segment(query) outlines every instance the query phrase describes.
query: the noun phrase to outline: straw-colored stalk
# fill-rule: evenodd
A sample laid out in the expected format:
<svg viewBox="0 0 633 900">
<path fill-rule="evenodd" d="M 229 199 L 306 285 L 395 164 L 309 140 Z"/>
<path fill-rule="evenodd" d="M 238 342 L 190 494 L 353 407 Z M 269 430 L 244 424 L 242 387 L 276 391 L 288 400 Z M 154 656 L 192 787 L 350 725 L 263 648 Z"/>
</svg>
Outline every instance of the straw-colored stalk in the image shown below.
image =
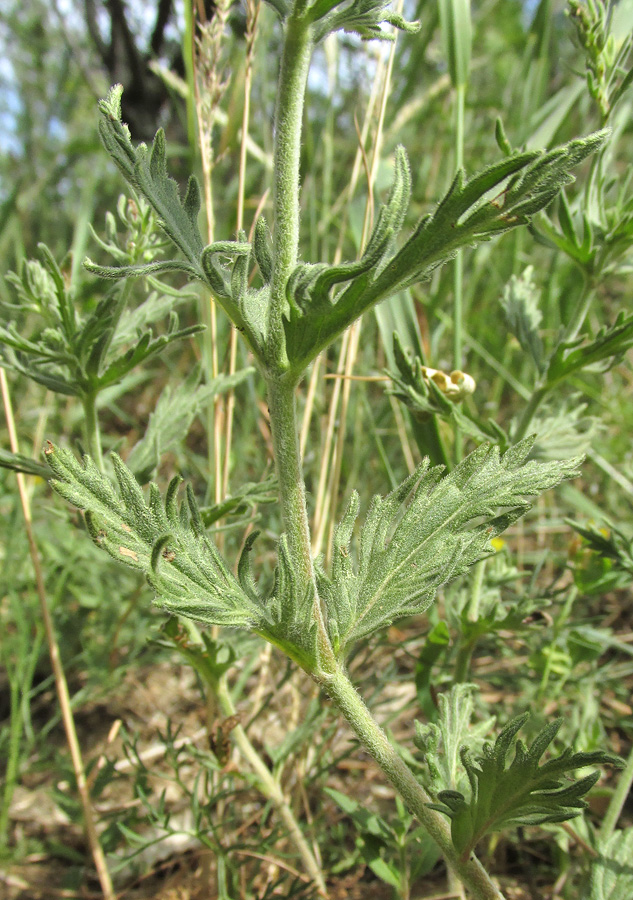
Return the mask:
<svg viewBox="0 0 633 900">
<path fill-rule="evenodd" d="M 213 156 L 212 133 L 217 111 L 228 85 L 223 56 L 226 29 L 230 7 L 230 0 L 218 0 L 213 18 L 206 21 L 204 6 L 198 2 L 194 6 L 194 26 L 192 34 L 193 85 L 204 191 L 208 243 L 213 241 L 215 226 L 212 179 L 214 161 Z M 210 466 L 214 473 L 214 498 L 216 503 L 221 502 L 223 483 L 222 456 L 222 441 L 224 410 L 223 398 L 218 394 L 214 399 L 209 431 Z M 210 295 L 207 303 L 203 303 L 203 321 L 207 324 L 206 341 L 207 366 L 211 368 L 211 378 L 219 375 L 219 361 L 216 304 Z"/>
<path fill-rule="evenodd" d="M 45 591 L 44 577 L 39 552 L 32 525 L 32 513 L 24 475 L 19 471 L 16 476 L 29 549 L 33 566 L 38 597 L 65 734 L 69 749 L 83 816 L 83 822 L 87 840 L 105 900 L 115 900 L 115 894 L 104 853 L 99 840 L 86 774 L 72 710 L 69 691 Z M 13 413 L 9 386 L 4 369 L 0 369 L 0 384 L 11 449 L 14 454 L 20 453 Z"/>
</svg>

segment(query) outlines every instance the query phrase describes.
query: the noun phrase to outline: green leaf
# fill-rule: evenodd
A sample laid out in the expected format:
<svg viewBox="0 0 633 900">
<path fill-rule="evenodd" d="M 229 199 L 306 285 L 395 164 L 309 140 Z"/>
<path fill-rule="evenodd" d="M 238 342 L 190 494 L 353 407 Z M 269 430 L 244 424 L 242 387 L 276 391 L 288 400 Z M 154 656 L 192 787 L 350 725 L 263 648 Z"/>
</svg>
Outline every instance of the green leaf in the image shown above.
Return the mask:
<svg viewBox="0 0 633 900">
<path fill-rule="evenodd" d="M 175 615 L 182 615 L 207 624 L 253 628 L 263 621 L 263 611 L 242 589 L 217 549 L 207 536 L 191 489 L 187 490 L 187 498 L 178 506 L 176 498 L 180 478 L 173 479 L 163 501 L 156 485 L 151 484 L 148 502 L 136 479 L 116 454 L 111 454 L 119 489 L 118 494 L 109 479 L 99 471 L 89 457 L 84 457 L 83 465 L 68 451 L 49 443 L 45 454 L 56 479 L 51 482 L 54 489 L 69 502 L 86 512 L 86 522 L 94 542 L 118 561 L 143 571 L 156 594 L 157 603 Z"/>
<path fill-rule="evenodd" d="M 197 222 L 201 202 L 199 185 L 194 177 L 190 177 L 184 200 L 180 195 L 177 183 L 167 174 L 164 133 L 159 129 L 150 150 L 145 144 L 133 147 L 129 130 L 121 120 L 121 86 L 117 84 L 99 104 L 102 116 L 99 128 L 102 140 L 108 152 L 130 185 L 145 198 L 158 217 L 163 230 L 185 257 L 185 261 L 153 261 L 145 265 L 110 267 L 98 266 L 88 260 L 89 269 L 102 277 L 113 278 L 148 276 L 170 270 L 183 271 L 206 284 L 231 320 L 241 332 L 256 356 L 263 360 L 263 345 L 268 295 L 266 291 L 247 290 L 247 274 L 249 270 L 251 247 L 242 233 L 237 241 L 220 241 L 204 247 Z M 226 265 L 227 257 L 230 261 L 230 270 Z"/>
<path fill-rule="evenodd" d="M 598 848 L 600 856 L 591 866 L 591 886 L 588 900 L 629 900 L 633 895 L 633 826 L 623 830 L 615 831 L 607 841 L 599 843 Z"/>
<path fill-rule="evenodd" d="M 400 883 L 397 873 L 380 857 L 380 851 L 395 845 L 395 836 L 393 828 L 379 815 L 366 809 L 357 801 L 334 789 L 325 787 L 325 792 L 352 820 L 358 833 L 360 851 L 366 863 L 379 878 L 392 886 L 399 887 Z"/>
<path fill-rule="evenodd" d="M 422 753 L 431 778 L 430 789 L 434 796 L 441 789 L 453 790 L 467 786 L 466 772 L 461 762 L 460 753 L 462 747 L 467 746 L 470 752 L 479 751 L 483 745 L 484 736 L 489 732 L 494 723 L 494 717 L 474 725 L 471 721 L 474 709 L 473 693 L 476 689 L 474 684 L 460 683 L 453 686 L 449 692 L 440 694 L 437 700 L 439 708 L 438 722 L 422 723 L 415 721 L 415 745 Z"/>
<path fill-rule="evenodd" d="M 200 511 L 204 522 L 207 527 L 229 515 L 242 515 L 257 506 L 264 504 L 278 503 L 278 488 L 276 476 L 270 476 L 259 482 L 249 482 L 242 484 L 235 493 L 216 504 L 208 507 L 202 507 Z"/>
<path fill-rule="evenodd" d="M 291 303 L 289 317 L 284 323 L 288 358 L 294 370 L 301 372 L 321 350 L 369 308 L 407 287 L 428 277 L 434 269 L 452 259 L 461 247 L 471 246 L 528 222 L 534 214 L 548 205 L 564 185 L 574 180 L 569 171 L 605 144 L 609 131 L 602 131 L 550 151 L 526 151 L 501 160 L 470 179 L 460 169 L 446 195 L 433 212 L 422 219 L 404 246 L 392 257 L 387 240 L 383 252 L 381 239 L 395 235 L 401 227 L 408 197 L 408 166 L 403 149 L 396 153 L 396 176 L 390 197 L 380 216 L 364 257 L 357 263 L 333 269 L 301 267 L 292 285 L 300 286 L 301 302 Z M 349 285 L 330 299 L 329 292 L 333 285 L 349 279 Z M 369 259 L 370 247 L 377 257 Z M 371 265 L 365 270 L 363 260 Z M 489 196 L 494 189 L 496 196 Z"/>
<path fill-rule="evenodd" d="M 289 308 L 288 318 L 284 323 L 289 360 L 299 368 L 305 366 L 315 355 L 315 338 L 320 348 L 324 346 L 332 339 L 328 336 L 337 322 L 347 315 L 372 275 L 376 277 L 383 267 L 392 250 L 394 242 L 403 224 L 411 193 L 411 177 L 406 153 L 401 146 L 395 150 L 395 166 L 394 179 L 387 203 L 380 208 L 372 234 L 360 260 L 332 266 L 325 264 L 299 264 L 289 278 L 286 289 Z M 331 294 L 334 287 L 351 281 L 349 288 L 333 300 Z"/>
<path fill-rule="evenodd" d="M 318 660 L 316 645 L 316 626 L 314 612 L 315 597 L 313 584 L 302 587 L 305 583 L 298 575 L 290 552 L 286 535 L 282 533 L 278 547 L 278 560 L 271 597 L 266 602 L 266 626 L 260 630 L 261 634 L 281 649 L 309 672 L 313 669 Z"/>
<path fill-rule="evenodd" d="M 597 772 L 570 783 L 565 777 L 578 769 L 599 764 L 621 765 L 618 758 L 601 751 L 574 753 L 571 748 L 540 766 L 539 761 L 562 725 L 562 718 L 546 726 L 537 736 L 529 749 L 518 739 L 514 745 L 514 758 L 506 768 L 507 757 L 516 735 L 529 717 L 527 713 L 513 719 L 500 733 L 493 745 L 485 744 L 481 755 L 474 762 L 466 750 L 462 750 L 461 757 L 470 782 L 471 797 L 467 800 L 463 793 L 451 789 L 438 794 L 439 803 L 431 806 L 450 817 L 453 843 L 463 859 L 467 859 L 481 838 L 489 832 L 525 825 L 564 822 L 578 815 L 587 805 L 582 798 L 600 777 Z"/>
<path fill-rule="evenodd" d="M 581 337 L 570 342 L 561 341 L 550 359 L 546 374 L 546 381 L 550 388 L 576 371 L 595 366 L 600 373 L 607 371 L 620 361 L 625 353 L 633 346 L 633 314 L 627 316 L 622 310 L 612 327 L 603 327 L 594 338 L 588 341 Z"/>
<path fill-rule="evenodd" d="M 41 477 L 48 480 L 50 477 L 50 470 L 45 466 L 33 459 L 20 454 L 16 454 L 2 448 L 0 448 L 0 467 L 6 468 L 14 471 Z"/>
<path fill-rule="evenodd" d="M 354 567 L 349 548 L 359 505 L 358 495 L 353 494 L 348 508 L 334 535 L 331 573 L 319 572 L 319 592 L 326 604 L 332 638 L 342 656 L 351 644 L 402 617 L 423 612 L 430 604 L 440 586 L 494 552 L 489 542 L 531 507 L 527 497 L 533 497 L 577 474 L 580 457 L 565 461 L 541 463 L 526 460 L 534 443 L 534 438 L 527 438 L 501 455 L 497 446 L 483 445 L 467 457 L 449 474 L 442 477 L 442 467 L 430 467 L 428 459 L 391 494 L 374 498 L 360 533 L 358 564 Z"/>
<path fill-rule="evenodd" d="M 121 120 L 121 98 L 123 90 L 121 84 L 111 88 L 106 99 L 100 101 L 99 106 L 102 117 L 99 126 L 100 135 L 106 149 L 130 185 L 146 198 L 159 217 L 163 228 L 198 274 L 198 278 L 205 279 L 200 267 L 200 257 L 204 246 L 197 223 L 200 206 L 200 189 L 194 177 L 190 178 L 185 198 L 181 199 L 177 183 L 167 175 L 165 155 L 165 138 L 162 130 L 158 131 L 150 151 L 145 144 L 133 147 L 129 130 Z"/>
<path fill-rule="evenodd" d="M 315 41 L 321 41 L 329 34 L 339 31 L 358 34 L 363 40 L 396 40 L 393 32 L 384 30 L 383 25 L 387 24 L 408 33 L 416 33 L 420 27 L 418 22 L 408 22 L 400 15 L 393 11 L 391 0 L 352 0 L 351 4 L 343 0 L 315 0 L 308 12 L 309 20 L 314 23 Z"/>
<path fill-rule="evenodd" d="M 102 278 L 116 280 L 131 277 L 141 277 L 175 271 L 184 272 L 193 277 L 199 277 L 198 271 L 188 262 L 179 260 L 161 261 L 138 265 L 108 266 L 98 265 L 87 257 L 84 261 L 84 267 L 90 272 Z"/>
<path fill-rule="evenodd" d="M 590 549 L 600 557 L 612 561 L 620 571 L 625 573 L 633 578 L 633 538 L 628 531 L 605 520 L 604 526 L 600 527 L 595 524 L 582 525 L 573 520 L 566 521 L 584 540 Z"/>
<path fill-rule="evenodd" d="M 249 368 L 239 371 L 232 375 L 220 375 L 204 385 L 200 385 L 201 367 L 195 366 L 183 381 L 175 387 L 167 385 L 161 393 L 154 412 L 150 414 L 149 421 L 144 436 L 134 445 L 127 459 L 127 464 L 142 484 L 147 482 L 158 465 L 162 455 L 181 445 L 187 435 L 196 415 L 212 397 L 233 389 L 245 380 L 254 370 Z"/>
<path fill-rule="evenodd" d="M 530 355 L 538 371 L 543 369 L 543 345 L 539 331 L 542 315 L 539 306 L 540 293 L 533 279 L 534 266 L 528 266 L 520 277 L 512 276 L 504 291 L 501 302 L 508 327 L 517 339 L 522 349 Z"/>
</svg>

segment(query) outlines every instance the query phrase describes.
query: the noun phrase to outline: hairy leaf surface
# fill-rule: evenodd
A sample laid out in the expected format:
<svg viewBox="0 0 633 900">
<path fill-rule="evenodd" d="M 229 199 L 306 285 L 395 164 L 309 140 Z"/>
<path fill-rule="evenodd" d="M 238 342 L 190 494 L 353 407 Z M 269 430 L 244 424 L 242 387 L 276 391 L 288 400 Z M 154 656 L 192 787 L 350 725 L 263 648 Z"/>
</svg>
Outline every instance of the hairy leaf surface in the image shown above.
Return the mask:
<svg viewBox="0 0 633 900">
<path fill-rule="evenodd" d="M 535 496 L 576 474 L 580 459 L 542 463 L 527 460 L 535 438 L 527 438 L 501 455 L 497 446 L 482 445 L 444 477 L 442 467 L 431 467 L 427 460 L 387 497 L 374 497 L 360 535 L 358 563 L 355 567 L 348 551 L 359 506 L 358 494 L 354 493 L 347 510 L 335 533 L 331 576 L 320 573 L 320 592 L 326 601 L 333 642 L 343 652 L 347 646 L 399 618 L 422 612 L 428 607 L 440 586 L 493 552 L 490 540 L 503 531 L 531 506 L 526 498 Z"/>
<path fill-rule="evenodd" d="M 589 900 L 629 900 L 633 895 L 633 826 L 621 831 L 617 831 L 606 841 L 599 844 L 600 857 L 593 863 L 591 871 L 591 891 Z"/>
<path fill-rule="evenodd" d="M 463 858 L 467 858 L 482 837 L 489 832 L 515 826 L 563 822 L 575 817 L 588 805 L 582 798 L 599 779 L 599 773 L 590 774 L 576 781 L 568 781 L 566 776 L 578 769 L 602 763 L 621 764 L 618 758 L 600 751 L 574 753 L 571 748 L 540 766 L 539 761 L 561 727 L 562 718 L 543 728 L 528 750 L 520 739 L 514 744 L 515 757 L 506 769 L 506 762 L 514 737 L 530 716 L 526 713 L 512 720 L 500 733 L 493 746 L 485 743 L 482 754 L 474 762 L 466 750 L 462 750 L 461 757 L 470 782 L 471 796 L 468 801 L 460 791 L 449 790 L 438 793 L 439 803 L 432 806 L 450 817 L 453 843 Z"/>
<path fill-rule="evenodd" d="M 186 501 L 177 504 L 177 494 L 181 478 L 171 480 L 164 502 L 155 484 L 150 484 L 149 503 L 132 473 L 115 454 L 111 454 L 119 489 L 119 495 L 109 480 L 97 468 L 88 456 L 81 465 L 68 450 L 48 444 L 46 451 L 48 462 L 56 477 L 51 483 L 55 490 L 69 502 L 86 512 L 86 522 L 94 541 L 118 561 L 143 571 L 157 596 L 157 602 L 172 613 L 189 617 L 207 624 L 254 627 L 262 620 L 262 610 L 253 598 L 244 591 L 215 546 L 208 538 L 192 491 L 188 487 Z"/>
<path fill-rule="evenodd" d="M 409 196 L 409 168 L 404 149 L 396 151 L 394 183 L 387 203 L 381 210 L 373 235 L 361 260 L 340 267 L 313 267 L 313 277 L 309 277 L 309 267 L 300 265 L 289 281 L 289 289 L 298 289 L 298 301 L 293 305 L 291 298 L 289 319 L 284 323 L 290 365 L 300 371 L 331 341 L 369 308 L 409 286 L 428 277 L 434 269 L 452 259 L 461 247 L 474 245 L 530 221 L 534 214 L 548 206 L 563 186 L 574 180 L 570 171 L 604 144 L 609 132 L 602 131 L 549 151 L 531 150 L 515 154 L 489 166 L 469 179 L 462 168 L 458 171 L 449 190 L 433 212 L 423 217 L 405 244 L 394 254 L 392 244 L 403 223 Z M 349 280 L 349 285 L 333 297 L 327 296 L 334 285 Z"/>
</svg>

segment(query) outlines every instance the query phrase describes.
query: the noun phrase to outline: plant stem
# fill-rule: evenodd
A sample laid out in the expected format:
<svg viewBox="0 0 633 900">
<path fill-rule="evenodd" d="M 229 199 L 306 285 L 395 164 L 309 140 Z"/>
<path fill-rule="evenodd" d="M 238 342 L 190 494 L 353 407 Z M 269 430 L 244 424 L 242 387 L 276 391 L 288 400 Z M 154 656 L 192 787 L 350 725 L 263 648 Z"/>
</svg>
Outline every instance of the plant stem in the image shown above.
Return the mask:
<svg viewBox="0 0 633 900">
<path fill-rule="evenodd" d="M 535 389 L 532 394 L 520 420 L 516 431 L 513 436 L 513 441 L 517 442 L 523 439 L 526 435 L 531 424 L 533 418 L 540 405 L 549 392 L 551 386 L 547 385 L 543 385 Z"/>
<path fill-rule="evenodd" d="M 471 893 L 474 900 L 503 900 L 503 896 L 493 883 L 485 870 L 473 854 L 464 862 L 453 846 L 449 825 L 439 812 L 428 808 L 433 799 L 417 781 L 388 739 L 385 733 L 375 720 L 343 670 L 339 667 L 332 677 L 323 677 L 321 682 L 324 688 L 352 728 L 365 748 L 403 798 L 408 808 L 416 817 L 439 847 L 448 865 Z"/>
<path fill-rule="evenodd" d="M 306 85 L 313 44 L 310 27 L 301 18 L 299 13 L 295 12 L 287 19 L 285 38 L 279 78 L 275 119 L 274 174 L 273 206 L 274 210 L 274 255 L 268 327 L 269 339 L 269 362 L 279 371 L 280 359 L 285 358 L 285 343 L 282 318 L 286 302 L 286 283 L 297 262 L 299 237 L 299 211 L 301 132 Z"/>
<path fill-rule="evenodd" d="M 0 853 L 7 849 L 11 800 L 18 780 L 19 764 L 23 722 L 23 712 L 21 704 L 21 687 L 18 666 L 11 672 L 7 659 L 5 665 L 10 685 L 9 734 L 2 800 L 0 807 Z"/>
<path fill-rule="evenodd" d="M 454 294 L 453 317 L 454 326 L 453 337 L 453 365 L 455 370 L 461 371 L 463 366 L 463 252 L 458 250 L 454 262 Z M 455 145 L 456 169 L 461 169 L 463 165 L 464 145 L 464 116 L 466 84 L 462 83 L 456 86 L 455 103 Z M 461 431 L 456 427 L 454 451 L 456 463 L 461 460 L 463 453 L 463 437 Z"/>
<path fill-rule="evenodd" d="M 19 471 L 16 475 L 29 548 L 34 571 L 38 597 L 62 718 L 83 814 L 83 822 L 87 839 L 105 900 L 115 900 L 115 895 L 103 850 L 100 844 L 95 822 L 94 813 L 78 738 L 66 679 L 52 618 L 48 604 L 41 561 L 33 530 L 30 503 L 23 474 Z M 18 453 L 19 449 L 8 384 L 4 370 L 0 368 L 0 384 L 12 453 Z"/>
<path fill-rule="evenodd" d="M 486 560 L 481 560 L 475 567 L 471 595 L 468 605 L 466 618 L 468 623 L 476 623 L 479 618 L 479 611 L 486 564 Z M 468 680 L 472 655 L 477 642 L 477 636 L 472 636 L 460 642 L 456 663 L 454 679 L 455 683 L 463 683 Z"/>
<path fill-rule="evenodd" d="M 287 829 L 290 837 L 301 857 L 307 873 L 316 885 L 323 896 L 327 896 L 326 887 L 320 867 L 311 849 L 308 844 L 279 784 L 256 751 L 241 725 L 237 725 L 231 733 L 242 755 L 256 775 L 260 792 L 271 801 Z M 236 712 L 225 677 L 221 677 L 214 688 L 219 706 L 226 717 L 234 716 Z"/>
<path fill-rule="evenodd" d="M 83 397 L 84 421 L 85 436 L 88 450 L 90 455 L 100 471 L 103 471 L 103 460 L 100 429 L 96 409 L 96 393 L 91 393 Z"/>
<path fill-rule="evenodd" d="M 593 285 L 593 281 L 585 272 L 583 286 L 569 321 L 566 326 L 562 340 L 566 342 L 574 340 L 580 331 L 584 323 L 594 295 Z"/>
<path fill-rule="evenodd" d="M 471 891 L 475 900 L 503 900 L 478 860 L 471 856 L 467 861 L 460 860 L 452 843 L 449 826 L 441 814 L 428 808 L 431 799 L 396 752 L 335 659 L 328 636 L 316 588 L 299 443 L 295 396 L 297 378 L 287 370 L 282 316 L 286 303 L 286 283 L 297 261 L 299 234 L 299 170 L 303 108 L 312 44 L 310 29 L 301 18 L 301 10 L 299 2 L 287 21 L 275 114 L 274 189 L 274 257 L 268 325 L 269 356 L 266 377 L 271 428 L 282 512 L 289 552 L 297 571 L 299 592 L 312 589 L 314 598 L 314 616 L 317 627 L 318 671 L 312 675 L 327 691 L 366 748 L 442 851 L 447 862 Z"/>
<path fill-rule="evenodd" d="M 300 456 L 294 380 L 268 378 L 268 402 L 274 455 L 279 484 L 279 491 L 285 532 L 287 537 L 290 556 L 295 566 L 300 582 L 298 586 L 300 592 L 311 590 L 314 598 L 314 613 L 318 631 L 319 664 L 326 671 L 333 671 L 335 662 L 318 596 L 311 550 L 311 540 L 307 510 L 305 489 Z"/>
<path fill-rule="evenodd" d="M 283 379 L 278 381 L 268 380 L 268 403 L 275 460 L 279 482 L 279 489 L 284 527 L 287 537 L 291 555 L 305 585 L 313 582 L 314 578 L 306 500 L 296 424 L 296 404 L 294 383 Z"/>
<path fill-rule="evenodd" d="M 599 832 L 599 837 L 601 842 L 605 842 L 610 838 L 614 831 L 630 790 L 633 783 L 633 751 L 632 749 L 625 767 L 623 771 L 619 773 L 618 782 L 610 802 Z"/>
</svg>

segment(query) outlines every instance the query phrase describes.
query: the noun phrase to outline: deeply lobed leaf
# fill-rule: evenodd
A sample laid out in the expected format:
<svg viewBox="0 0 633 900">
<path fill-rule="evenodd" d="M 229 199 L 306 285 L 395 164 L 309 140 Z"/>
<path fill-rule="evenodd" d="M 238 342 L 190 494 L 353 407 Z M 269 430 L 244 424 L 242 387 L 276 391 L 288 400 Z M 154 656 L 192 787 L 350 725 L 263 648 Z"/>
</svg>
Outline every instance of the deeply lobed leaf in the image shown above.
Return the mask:
<svg viewBox="0 0 633 900">
<path fill-rule="evenodd" d="M 537 736 L 529 749 L 519 740 L 514 743 L 514 758 L 506 769 L 506 760 L 515 737 L 528 718 L 528 713 L 511 720 L 500 733 L 493 745 L 485 744 L 481 755 L 473 762 L 467 751 L 462 750 L 462 762 L 467 772 L 471 788 L 471 796 L 469 800 L 459 791 L 441 791 L 438 795 L 439 803 L 432 806 L 450 817 L 453 843 L 463 858 L 467 858 L 481 838 L 489 832 L 515 826 L 562 822 L 577 816 L 588 805 L 582 798 L 598 779 L 600 773 L 593 773 L 574 782 L 566 780 L 569 773 L 588 766 L 607 763 L 621 765 L 619 758 L 603 752 L 575 753 L 569 747 L 559 756 L 539 765 L 539 761 L 555 737 L 562 723 L 560 719 L 546 726 Z"/>
<path fill-rule="evenodd" d="M 263 619 L 262 609 L 242 588 L 217 549 L 207 536 L 192 491 L 188 490 L 186 499 L 179 506 L 176 499 L 180 478 L 173 479 L 163 501 L 155 484 L 150 485 L 149 503 L 132 473 L 115 454 L 111 455 L 119 488 L 118 494 L 108 478 L 100 472 L 87 455 L 81 465 L 68 450 L 49 444 L 46 450 L 47 460 L 55 476 L 51 483 L 54 489 L 69 502 L 86 512 L 86 523 L 95 543 L 118 561 L 143 571 L 157 596 L 157 602 L 172 613 L 189 617 L 205 623 L 229 626 L 256 627 Z"/>
<path fill-rule="evenodd" d="M 353 565 L 349 549 L 359 503 L 357 494 L 353 494 L 347 511 L 335 532 L 332 569 L 329 577 L 322 571 L 319 577 L 319 590 L 326 604 L 333 643 L 342 656 L 351 644 L 402 617 L 422 612 L 429 606 L 439 587 L 493 552 L 490 541 L 530 508 L 527 498 L 535 496 L 576 474 L 580 459 L 543 463 L 526 460 L 534 443 L 534 437 L 521 441 L 501 455 L 498 447 L 485 444 L 466 457 L 451 473 L 443 477 L 443 467 L 430 467 L 428 459 L 387 497 L 374 497 L 361 532 L 357 566 Z"/>
<path fill-rule="evenodd" d="M 203 245 L 197 222 L 201 201 L 199 185 L 193 176 L 189 182 L 185 198 L 181 199 L 177 183 L 166 172 L 164 132 L 158 130 L 150 151 L 143 143 L 137 148 L 133 147 L 129 130 L 121 120 L 121 85 L 116 85 L 110 91 L 106 99 L 100 101 L 99 106 L 102 116 L 99 128 L 101 138 L 108 152 L 128 182 L 146 198 L 159 216 L 165 230 L 192 266 L 199 271 L 199 261 Z"/>
<path fill-rule="evenodd" d="M 181 479 L 173 478 L 163 500 L 156 485 L 150 484 L 148 502 L 132 472 L 115 453 L 111 455 L 119 491 L 87 455 L 81 463 L 68 451 L 49 443 L 45 452 L 54 476 L 50 484 L 67 501 L 85 512 L 86 524 L 95 543 L 118 561 L 143 571 L 156 594 L 156 602 L 171 613 L 188 617 L 209 625 L 242 627 L 255 631 L 273 643 L 309 671 L 316 663 L 313 590 L 301 591 L 284 534 L 279 541 L 279 558 L 272 590 L 268 596 L 260 590 L 251 572 L 250 553 L 256 533 L 249 535 L 240 559 L 237 579 L 207 534 L 204 519 L 189 485 L 184 502 L 177 504 L 177 494 Z"/>
<path fill-rule="evenodd" d="M 409 171 L 406 156 L 401 148 L 396 152 L 395 179 L 388 202 L 381 210 L 375 230 L 365 253 L 359 262 L 333 268 L 299 266 L 289 282 L 289 290 L 296 290 L 296 299 L 290 298 L 290 315 L 284 324 L 288 357 L 291 366 L 300 373 L 320 351 L 369 308 L 405 288 L 428 277 L 434 269 L 452 259 L 460 247 L 471 246 L 528 222 L 533 215 L 548 205 L 564 185 L 574 180 L 569 171 L 604 144 L 609 132 L 602 131 L 550 151 L 531 150 L 511 155 L 469 179 L 459 170 L 448 192 L 433 212 L 422 219 L 402 248 L 393 255 L 393 240 L 402 226 L 409 196 Z M 347 280 L 351 283 L 333 297 L 328 296 L 332 286 Z M 385 245 L 378 240 L 384 231 Z"/>
</svg>

